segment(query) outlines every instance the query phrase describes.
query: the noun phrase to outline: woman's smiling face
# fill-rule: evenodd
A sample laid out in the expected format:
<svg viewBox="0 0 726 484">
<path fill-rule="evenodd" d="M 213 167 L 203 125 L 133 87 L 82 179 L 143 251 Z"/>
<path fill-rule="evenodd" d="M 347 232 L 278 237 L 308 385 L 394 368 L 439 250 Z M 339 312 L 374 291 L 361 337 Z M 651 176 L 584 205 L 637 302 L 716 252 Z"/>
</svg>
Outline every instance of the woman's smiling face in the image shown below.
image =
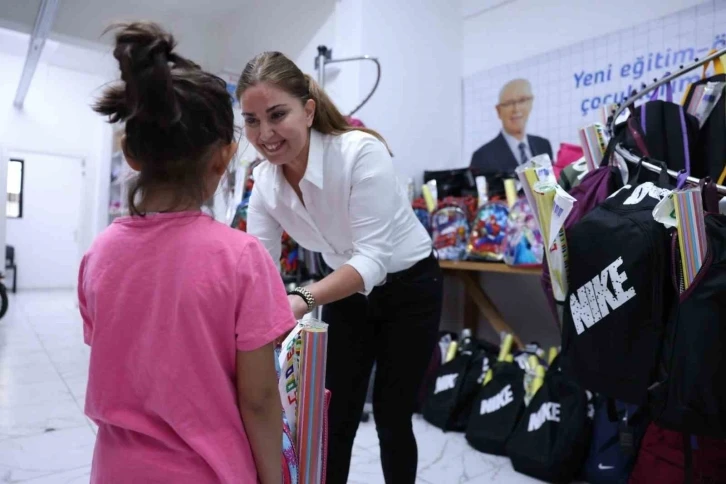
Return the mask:
<svg viewBox="0 0 726 484">
<path fill-rule="evenodd" d="M 315 109 L 315 104 L 314 100 L 308 100 L 303 104 L 300 99 L 273 85 L 263 82 L 246 89 L 241 96 L 240 102 L 245 123 L 245 134 L 247 138 L 260 153 L 271 163 L 277 165 L 283 165 L 296 159 L 308 145 L 309 129 L 312 125 Z"/>
</svg>

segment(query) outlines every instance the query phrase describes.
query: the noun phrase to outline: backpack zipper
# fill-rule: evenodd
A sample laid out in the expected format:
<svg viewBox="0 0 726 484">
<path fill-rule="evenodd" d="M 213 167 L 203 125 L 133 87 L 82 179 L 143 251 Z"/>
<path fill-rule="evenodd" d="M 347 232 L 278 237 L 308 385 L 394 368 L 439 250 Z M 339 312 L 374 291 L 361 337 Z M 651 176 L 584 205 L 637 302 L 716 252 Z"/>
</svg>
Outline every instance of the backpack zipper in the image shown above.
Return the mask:
<svg viewBox="0 0 726 484">
<path fill-rule="evenodd" d="M 673 267 L 672 271 L 674 284 L 679 284 L 676 288 L 679 293 L 679 302 L 684 301 L 698 285 L 709 269 L 713 260 L 713 256 L 710 245 L 707 240 L 706 256 L 702 265 L 688 289 L 685 288 L 685 283 L 680 252 L 677 248 L 677 241 L 678 237 L 677 230 L 674 230 L 672 234 L 672 251 Z"/>
</svg>

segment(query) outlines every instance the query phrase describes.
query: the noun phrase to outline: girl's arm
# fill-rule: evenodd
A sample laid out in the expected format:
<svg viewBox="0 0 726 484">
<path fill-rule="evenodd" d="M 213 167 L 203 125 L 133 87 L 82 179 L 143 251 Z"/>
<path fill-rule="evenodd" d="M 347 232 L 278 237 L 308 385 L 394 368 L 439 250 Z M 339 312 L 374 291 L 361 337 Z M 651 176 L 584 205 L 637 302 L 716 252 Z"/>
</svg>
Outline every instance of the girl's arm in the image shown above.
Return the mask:
<svg viewBox="0 0 726 484">
<path fill-rule="evenodd" d="M 273 344 L 268 344 L 258 349 L 237 353 L 237 385 L 239 410 L 252 450 L 261 484 L 280 484 L 282 480 L 282 408 L 277 383 L 277 378 L 274 362 L 274 351 Z"/>
</svg>

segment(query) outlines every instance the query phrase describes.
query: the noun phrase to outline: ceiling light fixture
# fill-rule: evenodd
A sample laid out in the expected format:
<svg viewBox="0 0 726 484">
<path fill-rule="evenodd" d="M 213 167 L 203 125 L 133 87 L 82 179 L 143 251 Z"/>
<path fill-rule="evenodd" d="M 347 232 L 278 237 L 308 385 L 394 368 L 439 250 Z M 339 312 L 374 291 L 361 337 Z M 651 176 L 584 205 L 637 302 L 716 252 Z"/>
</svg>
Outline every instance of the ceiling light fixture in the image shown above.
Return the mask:
<svg viewBox="0 0 726 484">
<path fill-rule="evenodd" d="M 19 109 L 22 109 L 25 98 L 27 94 L 46 41 L 51 31 L 52 25 L 56 15 L 59 0 L 42 0 L 34 25 L 24 66 L 14 101 L 14 106 Z"/>
</svg>

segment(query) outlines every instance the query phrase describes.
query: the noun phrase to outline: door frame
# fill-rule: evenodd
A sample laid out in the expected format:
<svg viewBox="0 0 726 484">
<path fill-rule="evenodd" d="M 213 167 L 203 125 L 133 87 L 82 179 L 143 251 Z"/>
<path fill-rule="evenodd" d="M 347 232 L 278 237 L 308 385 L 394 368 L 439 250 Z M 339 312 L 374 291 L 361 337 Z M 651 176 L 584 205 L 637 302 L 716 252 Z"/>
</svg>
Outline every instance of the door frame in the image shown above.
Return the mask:
<svg viewBox="0 0 726 484">
<path fill-rule="evenodd" d="M 7 169 L 10 159 L 14 158 L 13 154 L 23 153 L 71 158 L 80 160 L 81 166 L 81 187 L 80 202 L 77 217 L 77 231 L 74 238 L 76 245 L 76 264 L 79 265 L 82 258 L 82 250 L 83 232 L 92 228 L 84 224 L 83 209 L 88 201 L 88 192 L 94 188 L 90 185 L 90 179 L 87 175 L 87 164 L 88 155 L 80 152 L 65 150 L 47 150 L 35 148 L 24 148 L 20 146 L 6 145 L 0 147 L 0 187 L 4 187 L 0 201 L 0 251 L 3 255 L 0 265 L 0 272 L 5 276 L 4 248 L 7 244 L 7 227 L 8 221 L 6 213 L 7 197 Z M 25 170 L 28 164 L 24 163 Z"/>
</svg>

